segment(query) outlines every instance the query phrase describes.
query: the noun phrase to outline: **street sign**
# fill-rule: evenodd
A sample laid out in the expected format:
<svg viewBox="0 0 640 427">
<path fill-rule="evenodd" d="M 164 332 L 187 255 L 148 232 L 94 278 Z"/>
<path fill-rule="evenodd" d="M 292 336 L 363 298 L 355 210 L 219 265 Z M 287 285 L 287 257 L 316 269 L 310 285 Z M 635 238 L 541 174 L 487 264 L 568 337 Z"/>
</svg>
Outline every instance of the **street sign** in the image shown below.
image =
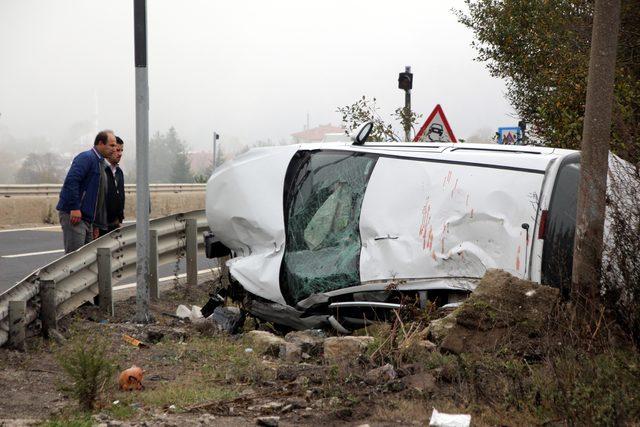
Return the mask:
<svg viewBox="0 0 640 427">
<path fill-rule="evenodd" d="M 521 133 L 522 131 L 520 127 L 499 127 L 497 132 L 498 136 L 498 144 L 511 145 L 515 145 L 520 143 L 521 139 Z"/>
<path fill-rule="evenodd" d="M 433 111 L 428 117 L 422 126 L 414 139 L 414 142 L 457 142 L 452 130 L 440 104 L 437 104 Z"/>
</svg>

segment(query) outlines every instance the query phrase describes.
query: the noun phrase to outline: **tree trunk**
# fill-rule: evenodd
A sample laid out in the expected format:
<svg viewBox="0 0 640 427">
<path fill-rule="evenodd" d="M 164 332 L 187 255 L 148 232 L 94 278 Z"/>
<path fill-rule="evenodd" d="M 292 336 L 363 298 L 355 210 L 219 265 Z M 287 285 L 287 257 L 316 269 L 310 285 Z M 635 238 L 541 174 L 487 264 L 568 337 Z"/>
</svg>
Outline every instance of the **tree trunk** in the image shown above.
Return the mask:
<svg viewBox="0 0 640 427">
<path fill-rule="evenodd" d="M 578 197 L 577 216 L 572 276 L 572 298 L 578 319 L 590 329 L 597 317 L 600 295 L 600 278 L 602 259 L 609 148 L 617 44 L 620 21 L 620 0 L 596 0 L 594 14 L 587 91 L 582 143 L 581 174 Z"/>
</svg>

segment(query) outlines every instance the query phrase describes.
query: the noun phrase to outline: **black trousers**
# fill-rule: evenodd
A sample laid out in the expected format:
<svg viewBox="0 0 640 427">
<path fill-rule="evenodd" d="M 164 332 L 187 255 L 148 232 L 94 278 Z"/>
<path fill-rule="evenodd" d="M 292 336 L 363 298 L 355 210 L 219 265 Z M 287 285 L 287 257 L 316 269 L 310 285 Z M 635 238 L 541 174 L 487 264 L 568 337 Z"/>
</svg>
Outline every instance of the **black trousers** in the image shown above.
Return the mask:
<svg viewBox="0 0 640 427">
<path fill-rule="evenodd" d="M 99 232 L 99 237 L 109 233 L 110 232 L 120 227 L 116 225 L 108 225 L 108 228 L 106 229 L 100 229 Z"/>
</svg>

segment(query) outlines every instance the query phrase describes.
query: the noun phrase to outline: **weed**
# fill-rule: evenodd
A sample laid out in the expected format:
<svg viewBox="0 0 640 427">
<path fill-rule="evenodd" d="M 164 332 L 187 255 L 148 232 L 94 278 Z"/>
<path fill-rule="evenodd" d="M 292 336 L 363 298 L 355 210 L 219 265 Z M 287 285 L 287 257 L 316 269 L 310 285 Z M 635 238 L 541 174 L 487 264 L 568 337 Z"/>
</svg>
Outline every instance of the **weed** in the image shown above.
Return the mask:
<svg viewBox="0 0 640 427">
<path fill-rule="evenodd" d="M 85 410 L 93 409 L 95 402 L 107 383 L 112 377 L 115 371 L 115 367 L 111 360 L 106 356 L 109 343 L 102 335 L 79 332 L 71 341 L 57 352 L 56 359 L 70 380 L 70 384 L 65 384 L 65 389 L 77 399 L 80 406 Z"/>
<path fill-rule="evenodd" d="M 105 411 L 113 418 L 119 420 L 127 420 L 133 418 L 136 414 L 136 410 L 132 407 L 128 405 L 119 403 L 120 404 L 114 404 Z"/>
<path fill-rule="evenodd" d="M 62 416 L 53 418 L 44 422 L 39 426 L 44 427 L 90 427 L 93 425 L 93 421 L 89 413 L 83 413 L 81 414 L 77 414 L 70 417 L 64 417 Z"/>
</svg>

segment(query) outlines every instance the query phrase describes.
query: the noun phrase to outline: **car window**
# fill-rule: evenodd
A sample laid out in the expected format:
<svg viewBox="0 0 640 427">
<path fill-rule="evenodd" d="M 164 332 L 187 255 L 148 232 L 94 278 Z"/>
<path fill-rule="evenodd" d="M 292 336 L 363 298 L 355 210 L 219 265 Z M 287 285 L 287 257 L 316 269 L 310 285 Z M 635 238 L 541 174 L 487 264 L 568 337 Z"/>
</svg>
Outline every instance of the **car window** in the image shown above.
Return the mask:
<svg viewBox="0 0 640 427">
<path fill-rule="evenodd" d="M 542 262 L 542 283 L 558 287 L 566 293 L 570 287 L 571 281 L 575 226 L 576 226 L 577 198 L 580 169 L 579 159 L 573 159 L 561 166 L 557 176 L 548 211 Z"/>
<path fill-rule="evenodd" d="M 302 152 L 293 160 L 287 175 L 290 184 L 285 183 L 285 223 L 286 241 L 281 274 L 281 290 L 289 303 L 294 303 L 313 294 L 359 284 L 359 258 L 361 243 L 359 233 L 359 220 L 361 207 L 368 180 L 376 160 L 376 156 L 360 153 L 319 151 L 315 152 Z"/>
</svg>

